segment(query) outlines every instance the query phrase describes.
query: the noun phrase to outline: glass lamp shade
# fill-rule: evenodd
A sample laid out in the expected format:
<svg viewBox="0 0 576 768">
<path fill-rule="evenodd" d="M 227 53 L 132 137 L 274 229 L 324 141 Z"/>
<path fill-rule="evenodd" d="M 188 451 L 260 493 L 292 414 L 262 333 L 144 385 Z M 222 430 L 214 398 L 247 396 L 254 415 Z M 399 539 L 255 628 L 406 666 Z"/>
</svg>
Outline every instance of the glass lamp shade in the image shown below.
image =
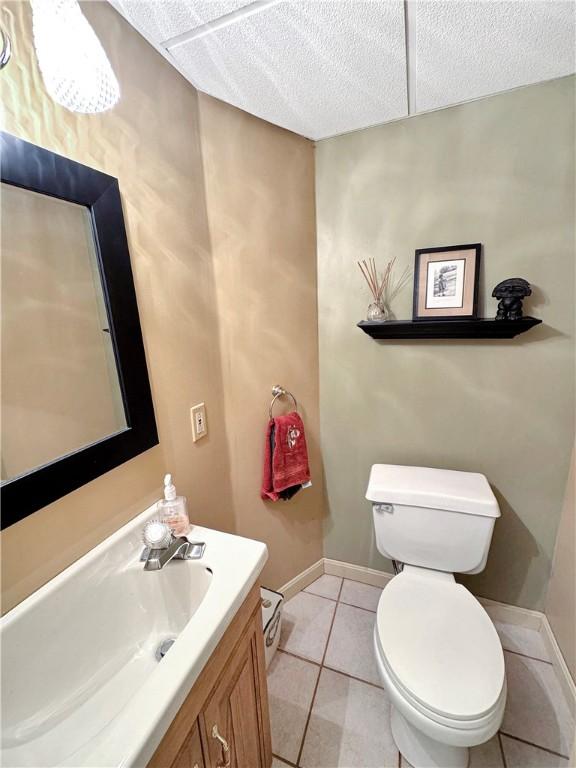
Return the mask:
<svg viewBox="0 0 576 768">
<path fill-rule="evenodd" d="M 119 85 L 105 52 L 94 31 L 82 13 L 77 0 L 31 0 L 33 15 L 33 27 L 34 43 L 39 65 L 47 91 L 56 102 L 71 111 L 82 113 L 96 113 L 105 111 L 116 105 L 120 95 Z"/>
</svg>

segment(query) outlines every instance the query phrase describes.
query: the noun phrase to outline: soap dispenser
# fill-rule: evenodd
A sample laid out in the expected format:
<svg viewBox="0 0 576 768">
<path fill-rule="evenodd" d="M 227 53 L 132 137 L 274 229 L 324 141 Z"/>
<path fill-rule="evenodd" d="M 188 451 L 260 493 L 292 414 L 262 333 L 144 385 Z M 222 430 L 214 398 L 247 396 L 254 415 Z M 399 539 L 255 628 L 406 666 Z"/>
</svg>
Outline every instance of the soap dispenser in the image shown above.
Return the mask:
<svg viewBox="0 0 576 768">
<path fill-rule="evenodd" d="M 158 512 L 161 521 L 169 526 L 173 535 L 177 537 L 182 536 L 186 536 L 190 529 L 190 525 L 186 503 L 186 498 L 182 496 L 177 496 L 176 489 L 173 483 L 171 474 L 167 474 L 164 479 L 164 498 L 158 502 Z"/>
</svg>

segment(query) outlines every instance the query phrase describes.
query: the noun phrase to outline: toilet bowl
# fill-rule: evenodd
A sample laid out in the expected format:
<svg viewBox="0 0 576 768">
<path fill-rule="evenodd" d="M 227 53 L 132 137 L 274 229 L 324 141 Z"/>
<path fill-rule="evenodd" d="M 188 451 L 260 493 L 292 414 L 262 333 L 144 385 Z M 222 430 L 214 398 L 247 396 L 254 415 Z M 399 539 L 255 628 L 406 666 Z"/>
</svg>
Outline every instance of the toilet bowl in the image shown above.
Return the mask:
<svg viewBox="0 0 576 768">
<path fill-rule="evenodd" d="M 468 764 L 468 747 L 483 743 L 496 733 L 502 720 L 506 698 L 506 685 L 503 654 L 499 638 L 489 617 L 474 597 L 449 574 L 405 565 L 403 572 L 394 578 L 383 591 L 378 608 L 374 637 L 375 654 L 381 678 L 392 704 L 392 730 L 395 741 L 403 756 L 416 768 L 465 768 Z"/>
<path fill-rule="evenodd" d="M 500 514 L 497 502 L 485 477 L 479 474 L 427 468 L 386 465 L 373 465 L 366 495 L 372 502 L 377 547 L 382 554 L 404 564 L 403 569 L 386 586 L 379 601 L 374 636 L 374 652 L 382 681 L 391 701 L 391 729 L 398 749 L 413 768 L 467 768 L 470 747 L 487 742 L 500 728 L 506 701 L 506 684 L 503 652 L 498 635 L 487 613 L 467 589 L 455 581 L 454 573 L 478 573 L 485 567 L 495 521 Z"/>
</svg>

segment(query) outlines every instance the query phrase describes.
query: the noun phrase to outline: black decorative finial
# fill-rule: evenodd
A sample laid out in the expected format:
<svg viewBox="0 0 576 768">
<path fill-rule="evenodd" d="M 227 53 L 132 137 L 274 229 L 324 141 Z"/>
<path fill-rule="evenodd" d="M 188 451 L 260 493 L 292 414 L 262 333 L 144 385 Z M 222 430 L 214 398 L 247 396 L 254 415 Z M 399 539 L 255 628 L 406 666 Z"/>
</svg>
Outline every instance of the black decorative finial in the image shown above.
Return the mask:
<svg viewBox="0 0 576 768">
<path fill-rule="evenodd" d="M 493 297 L 500 299 L 496 316 L 496 320 L 517 320 L 523 317 L 522 304 L 523 299 L 532 293 L 530 284 L 524 278 L 510 278 L 499 283 L 494 289 L 492 293 Z"/>
</svg>

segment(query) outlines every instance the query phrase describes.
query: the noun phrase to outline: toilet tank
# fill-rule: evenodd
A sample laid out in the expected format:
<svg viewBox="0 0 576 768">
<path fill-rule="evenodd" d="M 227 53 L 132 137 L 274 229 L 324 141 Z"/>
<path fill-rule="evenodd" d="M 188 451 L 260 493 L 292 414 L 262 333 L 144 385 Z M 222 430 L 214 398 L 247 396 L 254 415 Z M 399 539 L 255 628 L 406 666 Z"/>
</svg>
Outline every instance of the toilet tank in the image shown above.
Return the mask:
<svg viewBox="0 0 576 768">
<path fill-rule="evenodd" d="M 485 568 L 495 521 L 500 515 L 498 503 L 485 476 L 481 474 L 429 468 L 376 464 L 371 469 L 366 498 L 372 502 L 377 549 L 386 557 L 408 564 L 453 573 L 478 573 Z"/>
</svg>

